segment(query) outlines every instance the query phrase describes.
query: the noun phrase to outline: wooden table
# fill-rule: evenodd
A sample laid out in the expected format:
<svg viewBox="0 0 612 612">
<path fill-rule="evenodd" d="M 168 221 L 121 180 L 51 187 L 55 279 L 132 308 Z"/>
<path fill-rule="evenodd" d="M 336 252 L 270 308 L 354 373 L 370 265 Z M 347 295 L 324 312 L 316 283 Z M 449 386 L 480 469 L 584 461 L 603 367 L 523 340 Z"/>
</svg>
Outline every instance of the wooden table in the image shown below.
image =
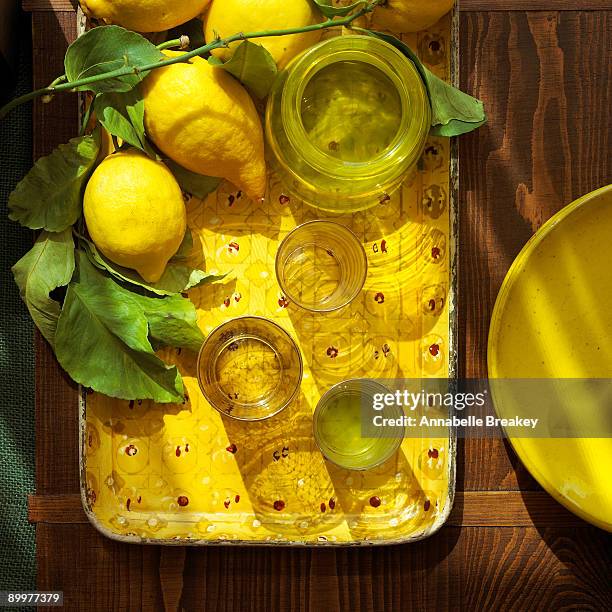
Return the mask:
<svg viewBox="0 0 612 612">
<path fill-rule="evenodd" d="M 612 610 L 610 575 L 612 542 L 610 536 L 572 516 L 541 490 L 504 441 L 468 441 L 459 448 L 457 503 L 448 525 L 430 539 L 412 545 L 364 549 L 313 550 L 221 548 L 167 548 L 118 544 L 99 535 L 85 520 L 78 495 L 77 390 L 59 368 L 49 348 L 39 337 L 36 342 L 37 493 L 30 501 L 30 517 L 37 525 L 38 588 L 63 590 L 67 608 L 90 610 L 182 609 L 239 610 L 443 610 L 447 609 Z M 541 223 L 576 197 L 612 181 L 612 0 L 461 0 L 461 87 L 484 100 L 490 117 L 488 125 L 461 139 L 461 219 L 459 303 L 461 376 L 486 377 L 486 340 L 492 307 L 504 275 L 516 254 Z M 61 72 L 65 45 L 76 37 L 75 15 L 68 0 L 24 0 L 25 8 L 33 11 L 34 86 L 43 87 Z M 35 158 L 50 152 L 53 147 L 75 135 L 76 97 L 66 96 L 47 105 L 34 104 Z"/>
</svg>

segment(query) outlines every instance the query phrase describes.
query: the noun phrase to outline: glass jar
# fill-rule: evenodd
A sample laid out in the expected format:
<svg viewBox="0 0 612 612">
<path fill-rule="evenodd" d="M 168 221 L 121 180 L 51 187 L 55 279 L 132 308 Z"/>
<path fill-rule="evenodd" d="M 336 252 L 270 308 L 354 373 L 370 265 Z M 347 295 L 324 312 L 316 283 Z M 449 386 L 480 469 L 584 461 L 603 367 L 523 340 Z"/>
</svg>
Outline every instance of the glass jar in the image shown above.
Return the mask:
<svg viewBox="0 0 612 612">
<path fill-rule="evenodd" d="M 293 195 L 318 208 L 337 213 L 354 212 L 377 204 L 397 188 L 408 171 L 419 160 L 429 131 L 431 110 L 426 88 L 414 64 L 391 45 L 379 39 L 361 35 L 349 35 L 332 38 L 316 45 L 299 55 L 278 75 L 269 97 L 266 112 L 266 135 L 271 165 L 279 174 L 287 190 Z"/>
</svg>

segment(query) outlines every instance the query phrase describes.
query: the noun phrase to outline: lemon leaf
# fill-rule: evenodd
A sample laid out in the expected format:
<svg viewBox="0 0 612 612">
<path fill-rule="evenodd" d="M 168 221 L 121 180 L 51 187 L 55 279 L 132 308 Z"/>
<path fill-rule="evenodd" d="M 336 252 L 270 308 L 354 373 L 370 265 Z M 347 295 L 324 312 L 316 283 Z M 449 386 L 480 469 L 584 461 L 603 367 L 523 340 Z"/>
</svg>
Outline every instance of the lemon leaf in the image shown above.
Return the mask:
<svg viewBox="0 0 612 612">
<path fill-rule="evenodd" d="M 42 232 L 30 251 L 13 266 L 12 270 L 22 298 L 26 305 L 33 320 L 42 334 L 50 344 L 54 344 L 55 332 L 60 312 L 60 304 L 50 297 L 50 293 L 56 288 L 68 285 L 72 277 L 75 265 L 74 252 L 74 244 L 70 228 L 57 233 Z"/>
<path fill-rule="evenodd" d="M 160 298 L 134 295 L 141 306 L 149 325 L 149 335 L 156 348 L 163 346 L 186 348 L 195 352 L 199 351 L 205 337 L 197 325 L 197 313 L 194 305 L 190 300 L 177 295 Z"/>
<path fill-rule="evenodd" d="M 333 6 L 338 0 L 314 0 L 320 11 L 325 16 L 331 18 L 337 16 L 346 16 L 354 10 L 361 7 L 365 4 L 364 0 L 352 3 L 345 6 Z"/>
<path fill-rule="evenodd" d="M 186 169 L 169 158 L 164 158 L 163 160 L 173 174 L 183 191 L 200 199 L 204 198 L 210 193 L 216 190 L 223 179 L 199 174 Z"/>
<path fill-rule="evenodd" d="M 55 337 L 55 350 L 59 363 L 75 381 L 101 393 L 121 399 L 151 399 L 159 403 L 180 402 L 184 399 L 183 381 L 176 367 L 167 365 L 155 355 L 149 337 L 149 323 L 139 297 L 132 294 L 92 265 L 82 251 L 77 251 L 77 269 L 69 285 L 57 326 Z"/>
<path fill-rule="evenodd" d="M 190 228 L 187 228 L 182 242 L 178 250 L 175 254 L 170 261 L 173 262 L 178 262 L 187 260 L 191 256 L 193 249 L 194 244 L 193 240 L 193 236 Z"/>
<path fill-rule="evenodd" d="M 97 136 L 87 135 L 70 140 L 67 144 L 60 145 L 48 156 L 40 158 L 11 194 L 8 203 L 10 219 L 32 229 L 44 229 L 54 232 L 60 232 L 74 224 L 81 214 L 82 208 L 82 195 L 85 184 L 94 166 L 99 150 L 99 142 Z"/>
<path fill-rule="evenodd" d="M 208 60 L 210 64 L 217 68 L 226 70 L 235 77 L 253 93 L 259 99 L 265 98 L 268 94 L 277 74 L 277 66 L 271 54 L 261 45 L 245 40 L 237 46 L 231 58 L 226 62 L 222 62 L 213 56 Z"/>
<path fill-rule="evenodd" d="M 128 67 L 133 69 L 129 74 L 115 77 L 76 87 L 77 90 L 89 90 L 95 93 L 120 92 L 129 91 L 147 75 L 149 71 L 141 71 L 139 67 L 159 61 L 164 57 L 161 51 L 141 35 L 118 26 L 97 26 L 81 36 L 69 46 L 65 56 L 65 73 L 69 83 L 86 78 L 105 74 L 119 69 Z"/>
<path fill-rule="evenodd" d="M 430 97 L 433 101 L 432 106 L 432 126 L 430 133 L 436 136 L 450 137 L 457 136 L 474 130 L 486 123 L 486 116 L 483 103 L 479 100 L 453 87 L 428 71 L 427 83 Z"/>
<path fill-rule="evenodd" d="M 192 267 L 181 261 L 169 262 L 160 280 L 154 283 L 148 283 L 135 271 L 121 266 L 112 262 L 101 253 L 91 241 L 79 235 L 79 241 L 91 263 L 100 269 L 105 270 L 118 280 L 140 287 L 156 295 L 165 296 L 183 293 L 193 288 L 206 284 L 222 280 L 226 275 L 214 275 Z"/>
<path fill-rule="evenodd" d="M 93 103 L 96 116 L 109 133 L 144 151 L 145 143 L 144 112 L 144 100 L 137 85 L 132 90 L 125 92 L 112 92 L 101 94 L 96 96 Z"/>
<path fill-rule="evenodd" d="M 432 111 L 431 128 L 430 132 L 432 135 L 449 137 L 456 136 L 472 131 L 483 125 L 487 120 L 483 102 L 467 94 L 440 79 L 426 68 L 411 48 L 402 41 L 391 35 L 375 31 L 363 30 L 367 34 L 377 37 L 392 45 L 414 63 L 427 89 Z"/>
</svg>

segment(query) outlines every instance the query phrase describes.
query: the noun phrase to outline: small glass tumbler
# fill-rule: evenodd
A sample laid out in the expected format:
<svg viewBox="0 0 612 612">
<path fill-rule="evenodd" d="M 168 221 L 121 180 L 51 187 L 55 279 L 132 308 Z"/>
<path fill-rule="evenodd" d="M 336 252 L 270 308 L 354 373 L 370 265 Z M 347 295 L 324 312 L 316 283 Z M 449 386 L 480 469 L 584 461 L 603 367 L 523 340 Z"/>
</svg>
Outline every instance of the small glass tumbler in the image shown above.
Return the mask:
<svg viewBox="0 0 612 612">
<path fill-rule="evenodd" d="M 364 247 L 355 234 L 345 226 L 335 222 L 314 220 L 300 225 L 287 235 L 280 245 L 276 257 L 276 273 L 278 282 L 286 298 L 301 308 L 316 312 L 329 312 L 337 310 L 351 303 L 363 288 L 367 274 L 368 264 Z"/>
<path fill-rule="evenodd" d="M 200 350 L 197 365 L 198 381 L 203 394 L 210 404 L 221 413 L 239 420 L 250 421 L 263 420 L 279 413 L 295 399 L 300 387 L 303 370 L 301 354 L 295 342 L 284 329 L 272 321 L 260 317 L 246 316 L 233 319 L 217 327 L 209 334 Z"/>
<path fill-rule="evenodd" d="M 352 470 L 366 470 L 374 468 L 389 460 L 399 449 L 405 433 L 403 424 L 386 427 L 374 427 L 365 422 L 374 414 L 386 419 L 402 420 L 403 409 L 399 405 L 385 406 L 379 411 L 373 410 L 375 396 L 389 394 L 388 389 L 375 381 L 364 379 L 354 379 L 339 383 L 329 389 L 321 398 L 315 410 L 313 421 L 314 439 L 325 458 L 340 467 Z M 364 430 L 368 431 L 368 437 L 364 436 Z"/>
</svg>

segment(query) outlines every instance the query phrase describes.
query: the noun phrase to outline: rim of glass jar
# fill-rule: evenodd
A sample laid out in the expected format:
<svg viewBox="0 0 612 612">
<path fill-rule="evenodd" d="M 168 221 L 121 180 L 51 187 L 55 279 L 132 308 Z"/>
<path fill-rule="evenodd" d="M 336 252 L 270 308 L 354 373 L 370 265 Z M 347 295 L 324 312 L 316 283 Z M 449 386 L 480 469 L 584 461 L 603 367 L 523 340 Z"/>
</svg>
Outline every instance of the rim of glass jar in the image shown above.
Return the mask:
<svg viewBox="0 0 612 612">
<path fill-rule="evenodd" d="M 380 39 L 361 35 L 349 35 L 335 37 L 319 43 L 306 51 L 289 66 L 281 97 L 281 116 L 288 140 L 306 162 L 323 174 L 349 178 L 378 175 L 388 171 L 390 163 L 397 165 L 421 149 L 430 127 L 431 110 L 426 88 L 414 64 L 391 45 Z M 402 105 L 402 119 L 394 139 L 378 157 L 361 162 L 349 162 L 327 154 L 312 144 L 304 127 L 301 114 L 302 95 L 310 80 L 322 69 L 337 61 L 362 61 L 376 67 L 391 80 L 400 96 Z M 420 139 L 410 139 L 405 138 L 411 112 L 415 114 L 418 109 L 410 108 L 413 102 L 420 103 L 422 119 L 419 131 Z M 404 81 L 416 81 L 419 85 L 414 101 Z"/>
<path fill-rule="evenodd" d="M 303 359 L 302 354 L 297 343 L 289 333 L 276 322 L 266 317 L 255 315 L 242 315 L 223 322 L 213 328 L 206 337 L 199 350 L 196 365 L 196 372 L 199 388 L 207 402 L 221 415 L 238 421 L 249 422 L 263 421 L 277 415 L 288 407 L 295 399 L 299 392 L 303 378 Z M 201 361 L 204 348 L 210 337 L 224 327 L 232 323 L 244 319 L 257 319 L 273 325 L 285 335 L 295 350 L 298 358 L 299 372 L 298 379 L 290 397 L 276 410 L 264 416 L 255 418 L 241 417 L 226 412 L 217 407 L 214 402 L 210 399 L 202 383 L 200 372 Z"/>
<path fill-rule="evenodd" d="M 392 439 L 394 440 L 394 445 L 386 456 L 363 467 L 348 467 L 339 463 L 328 457 L 321 444 L 317 436 L 317 424 L 323 409 L 323 400 L 327 399 L 338 391 L 342 386 L 370 384 L 371 386 L 388 392 L 388 388 L 374 380 L 366 378 L 352 378 L 336 383 L 325 392 L 320 398 L 315 409 L 313 416 L 313 437 L 318 449 L 326 460 L 340 468 L 352 471 L 364 471 L 374 469 L 386 463 L 399 449 L 405 437 L 406 428 L 402 426 L 402 435 Z"/>
<path fill-rule="evenodd" d="M 368 268 L 368 260 L 364 245 L 355 233 L 347 226 L 338 222 L 324 219 L 316 219 L 304 222 L 292 229 L 283 239 L 279 245 L 276 253 L 275 262 L 275 272 L 278 284 L 286 296 L 290 301 L 303 310 L 310 312 L 321 313 L 323 314 L 337 311 L 351 304 L 363 289 L 367 278 Z M 279 272 L 279 260 L 282 247 L 291 236 L 295 232 L 306 226 L 314 224 L 322 224 L 322 223 L 340 227 L 353 235 L 360 248 L 360 253 L 362 254 L 364 262 L 364 269 L 361 282 L 361 287 L 349 301 L 343 304 L 329 308 L 314 308 L 303 305 L 290 294 L 286 289 L 286 285 L 281 280 Z"/>
</svg>

